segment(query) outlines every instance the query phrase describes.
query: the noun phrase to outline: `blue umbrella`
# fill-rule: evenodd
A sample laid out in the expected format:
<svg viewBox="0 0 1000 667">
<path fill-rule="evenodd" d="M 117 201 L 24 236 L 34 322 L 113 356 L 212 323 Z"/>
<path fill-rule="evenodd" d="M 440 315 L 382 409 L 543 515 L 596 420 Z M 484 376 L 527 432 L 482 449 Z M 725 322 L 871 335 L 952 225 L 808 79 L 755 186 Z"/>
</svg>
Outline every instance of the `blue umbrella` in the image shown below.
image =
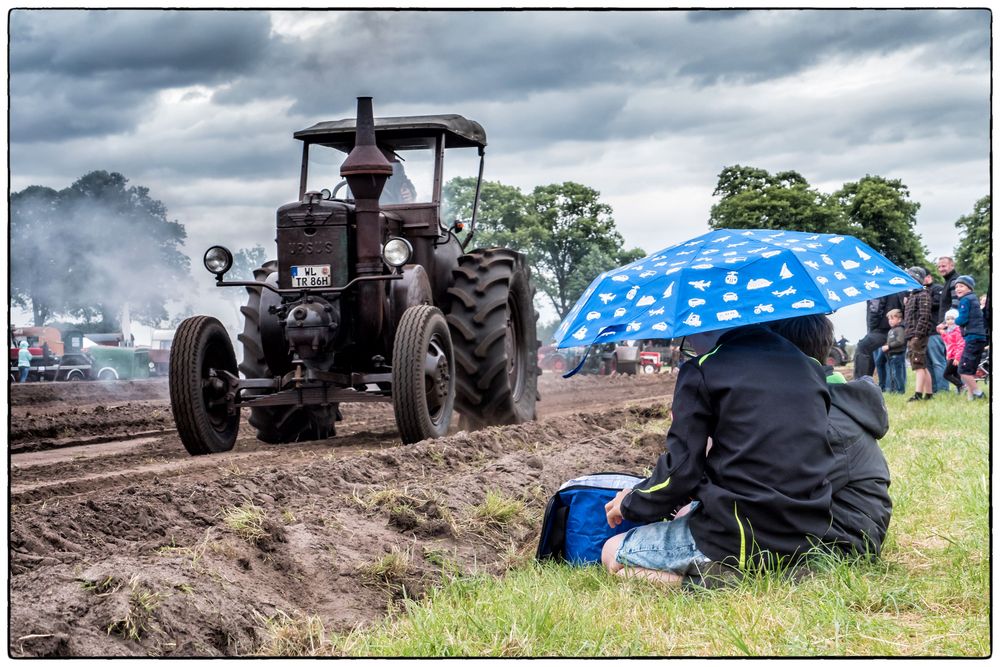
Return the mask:
<svg viewBox="0 0 1000 667">
<path fill-rule="evenodd" d="M 810 314 L 825 314 L 851 304 L 902 291 L 922 288 L 918 282 L 869 246 L 851 236 L 768 230 L 715 230 L 596 277 L 555 332 L 557 348 L 635 339 L 669 338 Z"/>
</svg>

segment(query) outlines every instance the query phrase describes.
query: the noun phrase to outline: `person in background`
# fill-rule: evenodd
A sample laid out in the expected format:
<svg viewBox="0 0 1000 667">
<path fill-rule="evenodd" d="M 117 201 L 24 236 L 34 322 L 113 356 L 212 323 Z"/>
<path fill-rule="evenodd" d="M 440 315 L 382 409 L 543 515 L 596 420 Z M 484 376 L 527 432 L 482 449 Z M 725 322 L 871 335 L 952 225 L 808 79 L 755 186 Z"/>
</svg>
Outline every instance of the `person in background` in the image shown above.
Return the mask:
<svg viewBox="0 0 1000 667">
<path fill-rule="evenodd" d="M 805 357 L 793 344 L 764 326 L 749 325 L 721 332 L 705 332 L 686 337 L 699 358 L 682 365 L 678 375 L 665 451 L 658 459 L 651 475 L 631 489 L 624 490 L 605 506 L 607 521 L 614 528 L 625 519 L 644 524 L 609 539 L 602 549 L 602 562 L 611 574 L 637 576 L 672 586 L 680 585 L 685 575 L 697 575 L 717 562 L 741 572 L 750 567 L 776 567 L 780 560 L 791 565 L 824 537 L 831 524 L 829 475 L 834 457 L 826 436 L 830 396 L 821 365 Z M 664 521 L 689 502 L 691 507 L 681 518 Z"/>
<path fill-rule="evenodd" d="M 890 328 L 887 338 L 887 343 L 880 350 L 881 354 L 886 361 L 885 367 L 886 379 L 884 383 L 880 374 L 879 387 L 883 393 L 887 391 L 901 394 L 905 393 L 906 377 L 906 342 L 905 329 L 902 325 L 903 313 L 897 309 L 892 309 L 887 315 Z"/>
<path fill-rule="evenodd" d="M 969 393 L 969 400 L 984 399 L 984 394 L 978 387 L 975 375 L 987 341 L 985 323 L 979 301 L 974 291 L 975 281 L 972 276 L 963 275 L 956 278 L 955 291 L 959 298 L 958 315 L 955 322 L 961 329 L 965 345 L 959 366 L 959 373 Z"/>
<path fill-rule="evenodd" d="M 931 300 L 931 321 L 934 328 L 928 338 L 927 361 L 932 383 L 932 392 L 947 391 L 949 386 L 943 375 L 946 362 L 945 346 L 936 328 L 937 324 L 944 321 L 944 311 L 940 310 L 943 289 L 943 285 L 934 281 L 933 274 L 926 272 L 923 284 L 930 294 Z"/>
<path fill-rule="evenodd" d="M 933 396 L 931 376 L 927 366 L 927 343 L 930 331 L 933 330 L 934 324 L 931 319 L 930 293 L 926 286 L 910 292 L 906 299 L 903 320 L 907 342 L 907 355 L 916 377 L 916 391 L 908 401 L 931 400 Z M 923 285 L 926 272 L 922 267 L 914 266 L 907 269 L 907 273 L 919 283 Z"/>
<path fill-rule="evenodd" d="M 831 402 L 827 434 L 834 456 L 834 465 L 829 477 L 832 495 L 832 524 L 822 541 L 849 556 L 861 555 L 873 558 L 879 556 L 892 513 L 892 502 L 888 492 L 890 477 L 888 465 L 877 441 L 887 434 L 889 426 L 888 413 L 881 393 L 868 376 L 848 382 L 830 366 L 824 366 Z M 810 315 L 777 321 L 770 324 L 771 329 L 786 338 L 806 355 L 822 363 L 833 336 L 832 322 L 825 315 Z M 895 310 L 889 312 L 889 320 L 901 320 L 902 314 Z M 893 341 L 895 329 L 890 329 L 889 340 Z"/>
<path fill-rule="evenodd" d="M 959 313 L 954 309 L 949 309 L 946 313 L 944 322 L 937 325 L 937 329 L 946 346 L 946 366 L 944 374 L 947 381 L 956 387 L 956 390 L 960 395 L 964 388 L 964 384 L 958 372 L 958 368 L 965 346 L 960 328 L 954 323 Z"/>
<path fill-rule="evenodd" d="M 23 340 L 19 343 L 18 358 L 19 383 L 26 383 L 29 374 L 32 356 L 27 341 Z"/>
<path fill-rule="evenodd" d="M 854 377 L 871 376 L 875 370 L 874 353 L 882 347 L 886 342 L 889 326 L 886 314 L 893 309 L 903 310 L 902 296 L 906 292 L 901 292 L 867 301 L 867 335 L 857 342 L 854 361 Z"/>
<path fill-rule="evenodd" d="M 940 297 L 939 310 L 939 314 L 945 313 L 950 309 L 957 309 L 958 305 L 958 297 L 955 291 L 955 283 L 958 277 L 953 257 L 943 256 L 938 258 L 936 263 L 937 271 L 944 281 Z"/>
<path fill-rule="evenodd" d="M 887 345 L 883 345 L 882 347 L 874 351 L 873 355 L 875 371 L 875 375 L 873 377 L 876 381 L 881 391 L 884 393 L 889 390 L 889 383 L 888 356 L 884 350 Z"/>
</svg>

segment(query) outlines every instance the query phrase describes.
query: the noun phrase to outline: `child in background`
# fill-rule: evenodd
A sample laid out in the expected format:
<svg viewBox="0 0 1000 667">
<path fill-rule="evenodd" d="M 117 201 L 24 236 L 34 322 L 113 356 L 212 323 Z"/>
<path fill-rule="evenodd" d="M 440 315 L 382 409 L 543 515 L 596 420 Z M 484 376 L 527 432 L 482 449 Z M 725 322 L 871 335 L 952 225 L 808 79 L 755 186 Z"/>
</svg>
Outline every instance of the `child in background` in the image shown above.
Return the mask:
<svg viewBox="0 0 1000 667">
<path fill-rule="evenodd" d="M 937 325 L 937 329 L 946 347 L 946 366 L 944 372 L 945 379 L 956 387 L 956 391 L 960 394 L 964 386 L 959 374 L 958 369 L 965 345 L 960 328 L 954 324 L 959 312 L 954 309 L 950 309 L 946 312 L 945 321 Z"/>
<path fill-rule="evenodd" d="M 887 379 L 886 383 L 888 392 L 901 394 L 905 393 L 906 375 L 905 357 L 906 347 L 905 329 L 902 325 L 903 313 L 898 309 L 892 309 L 886 315 L 890 328 L 887 337 L 887 343 L 881 348 L 887 359 Z"/>
<path fill-rule="evenodd" d="M 969 400 L 984 399 L 985 395 L 977 386 L 975 374 L 987 341 L 986 335 L 985 322 L 978 298 L 974 292 L 975 282 L 973 276 L 963 275 L 957 278 L 955 284 L 955 293 L 959 300 L 958 316 L 955 321 L 961 328 L 965 346 L 959 365 L 959 374 L 969 393 Z"/>
</svg>

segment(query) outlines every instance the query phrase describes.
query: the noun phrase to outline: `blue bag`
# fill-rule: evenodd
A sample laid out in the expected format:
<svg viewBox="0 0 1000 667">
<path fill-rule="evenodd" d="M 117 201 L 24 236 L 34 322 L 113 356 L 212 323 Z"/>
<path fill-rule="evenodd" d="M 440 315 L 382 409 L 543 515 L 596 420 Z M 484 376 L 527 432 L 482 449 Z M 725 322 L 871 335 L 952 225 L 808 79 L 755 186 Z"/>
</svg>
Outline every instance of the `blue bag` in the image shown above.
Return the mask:
<svg viewBox="0 0 1000 667">
<path fill-rule="evenodd" d="M 546 506 L 536 558 L 540 560 L 552 558 L 577 565 L 600 563 L 603 544 L 612 536 L 625 532 L 638 525 L 626 520 L 614 529 L 608 526 L 604 507 L 620 490 L 633 487 L 644 479 L 627 473 L 598 473 L 569 480 L 551 497 Z"/>
</svg>

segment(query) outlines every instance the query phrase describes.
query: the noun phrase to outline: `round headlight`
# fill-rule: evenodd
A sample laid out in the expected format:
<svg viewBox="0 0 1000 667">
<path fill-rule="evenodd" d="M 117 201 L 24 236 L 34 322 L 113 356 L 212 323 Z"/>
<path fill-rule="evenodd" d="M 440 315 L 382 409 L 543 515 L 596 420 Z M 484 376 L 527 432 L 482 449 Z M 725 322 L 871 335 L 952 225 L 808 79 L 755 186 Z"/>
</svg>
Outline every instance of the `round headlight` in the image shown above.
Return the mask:
<svg viewBox="0 0 1000 667">
<path fill-rule="evenodd" d="M 332 195 L 330 190 L 326 188 L 322 188 L 320 192 L 320 195 L 323 200 L 330 200 Z"/>
<path fill-rule="evenodd" d="M 213 246 L 207 250 L 204 256 L 204 264 L 207 270 L 212 273 L 220 276 L 226 272 L 232 267 L 233 261 L 233 257 L 229 250 L 221 246 Z"/>
<path fill-rule="evenodd" d="M 396 267 L 400 267 L 406 264 L 409 260 L 412 254 L 412 245 L 404 238 L 390 238 L 385 244 L 382 250 L 382 256 L 384 261 L 391 266 Z"/>
</svg>

